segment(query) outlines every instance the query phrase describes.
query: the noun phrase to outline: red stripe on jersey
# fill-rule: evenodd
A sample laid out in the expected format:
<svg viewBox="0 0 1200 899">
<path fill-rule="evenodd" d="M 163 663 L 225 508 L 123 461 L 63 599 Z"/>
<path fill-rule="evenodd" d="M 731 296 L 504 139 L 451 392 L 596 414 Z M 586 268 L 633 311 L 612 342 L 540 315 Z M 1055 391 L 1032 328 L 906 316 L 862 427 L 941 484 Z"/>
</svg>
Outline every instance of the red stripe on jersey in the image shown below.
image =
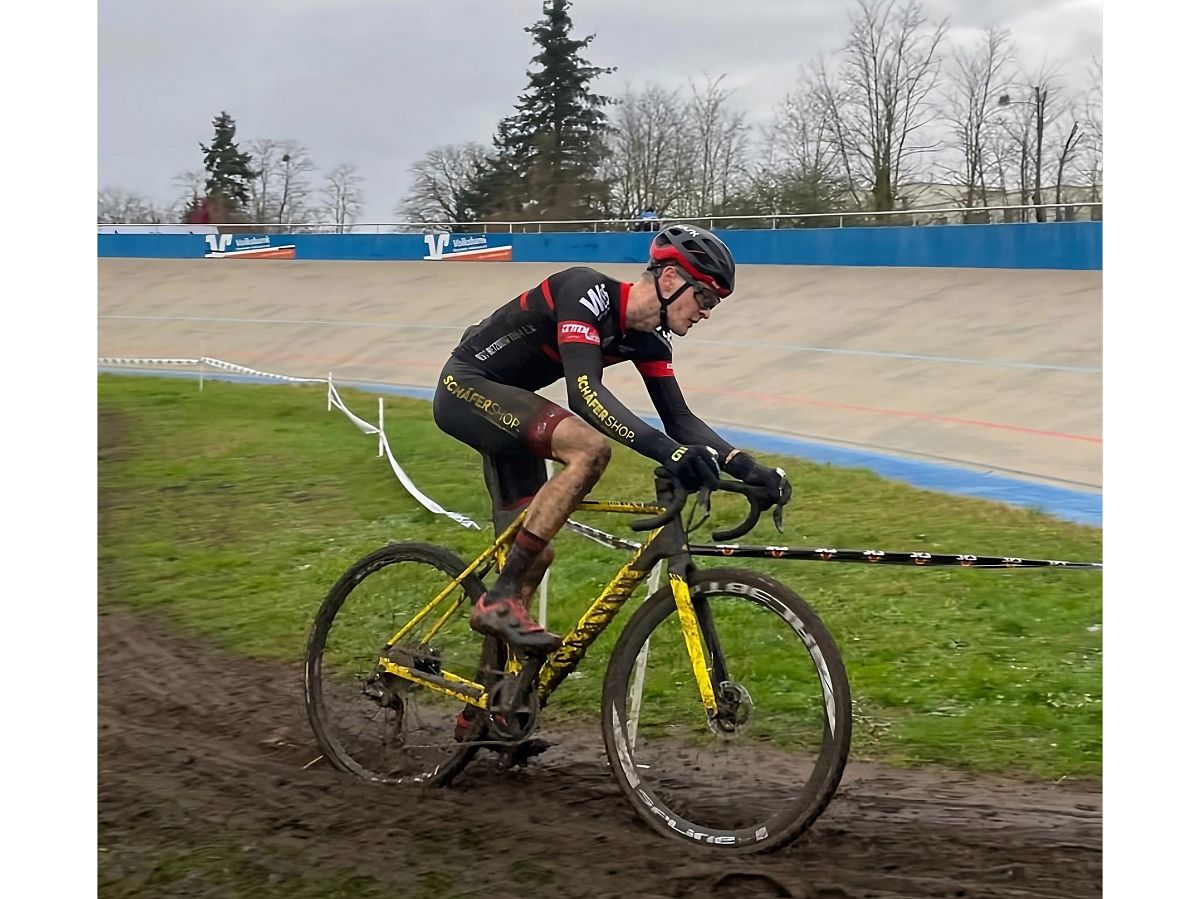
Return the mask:
<svg viewBox="0 0 1200 899">
<path fill-rule="evenodd" d="M 663 361 L 639 361 L 635 362 L 635 366 L 640 373 L 645 377 L 674 377 L 673 366 L 670 361 Z"/>
<path fill-rule="evenodd" d="M 548 345 L 544 344 L 539 349 L 549 358 L 556 362 L 561 362 L 561 358 L 557 350 Z"/>
<path fill-rule="evenodd" d="M 529 291 L 525 291 L 520 298 L 520 306 L 523 311 L 527 311 L 528 307 L 527 300 Z"/>
<path fill-rule="evenodd" d="M 620 285 L 619 308 L 619 328 L 623 334 L 626 330 L 626 312 L 628 299 L 632 284 L 623 282 Z"/>
<path fill-rule="evenodd" d="M 546 302 L 552 312 L 555 308 L 555 304 L 549 287 L 548 278 L 541 283 L 541 289 Z"/>
<path fill-rule="evenodd" d="M 597 329 L 590 323 L 574 321 L 561 321 L 558 327 L 558 344 L 578 342 L 600 346 L 600 337 Z"/>
</svg>

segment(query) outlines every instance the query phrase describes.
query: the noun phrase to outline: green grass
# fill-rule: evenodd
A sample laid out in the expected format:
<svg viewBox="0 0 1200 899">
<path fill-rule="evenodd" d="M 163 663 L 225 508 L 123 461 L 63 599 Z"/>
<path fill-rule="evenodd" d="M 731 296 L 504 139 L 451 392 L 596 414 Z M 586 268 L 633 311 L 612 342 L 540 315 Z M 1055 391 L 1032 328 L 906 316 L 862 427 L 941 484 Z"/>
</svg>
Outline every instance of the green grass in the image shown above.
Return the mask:
<svg viewBox="0 0 1200 899">
<path fill-rule="evenodd" d="M 375 448 L 339 411 L 326 412 L 323 387 L 233 385 L 208 380 L 201 392 L 194 381 L 100 376 L 100 602 L 146 609 L 209 637 L 233 653 L 295 661 L 301 657 L 308 628 L 324 593 L 351 562 L 389 540 L 421 540 L 448 545 L 465 558 L 473 557 L 489 538 L 424 511 L 403 489 Z M 769 572 L 798 591 L 818 612 L 842 648 L 855 698 L 854 756 L 904 764 L 936 762 L 971 770 L 1019 773 L 1037 777 L 1101 775 L 1101 576 L 1089 572 L 916 569 L 739 560 L 739 565 Z M 1030 511 L 909 488 L 871 474 L 765 454 L 786 468 L 796 489 L 782 537 L 766 521 L 743 542 L 1101 560 L 1102 532 Z M 438 431 L 424 402 L 389 397 L 385 401 L 388 438 L 397 458 L 423 491 L 443 505 L 486 523 L 490 517 L 477 454 Z M 562 534 L 551 575 L 550 626 L 561 632 L 570 627 L 615 571 L 624 555 L 571 534 Z M 579 716 L 595 716 L 605 660 L 620 627 L 612 627 L 593 647 L 578 673 L 557 692 L 552 707 Z M 650 500 L 650 461 L 615 447 L 613 462 L 593 496 Z M 740 518 L 737 498 L 719 496 L 713 519 L 722 527 Z M 362 418 L 375 418 L 375 397 L 346 390 L 343 398 Z M 626 516 L 588 515 L 588 522 L 628 536 Z"/>
</svg>

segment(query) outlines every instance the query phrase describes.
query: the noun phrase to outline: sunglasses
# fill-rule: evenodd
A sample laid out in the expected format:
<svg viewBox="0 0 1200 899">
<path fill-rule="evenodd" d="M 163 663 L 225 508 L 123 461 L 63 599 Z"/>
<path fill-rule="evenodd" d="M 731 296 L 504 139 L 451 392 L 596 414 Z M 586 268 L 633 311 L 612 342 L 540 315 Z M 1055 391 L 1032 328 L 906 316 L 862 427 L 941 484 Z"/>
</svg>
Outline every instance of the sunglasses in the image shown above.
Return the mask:
<svg viewBox="0 0 1200 899">
<path fill-rule="evenodd" d="M 698 304 L 702 310 L 710 311 L 716 307 L 721 302 L 721 298 L 716 295 L 711 289 L 693 280 L 680 270 L 676 269 L 679 275 L 684 282 L 691 287 L 697 300 Z"/>
</svg>

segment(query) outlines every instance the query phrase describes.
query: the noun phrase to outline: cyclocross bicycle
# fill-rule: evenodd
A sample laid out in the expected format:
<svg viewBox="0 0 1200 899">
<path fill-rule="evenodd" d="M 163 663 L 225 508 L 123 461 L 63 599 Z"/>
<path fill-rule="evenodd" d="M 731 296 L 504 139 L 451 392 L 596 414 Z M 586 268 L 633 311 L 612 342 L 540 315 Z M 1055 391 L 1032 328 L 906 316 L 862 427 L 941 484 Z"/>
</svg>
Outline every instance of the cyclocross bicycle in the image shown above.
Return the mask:
<svg viewBox="0 0 1200 899">
<path fill-rule="evenodd" d="M 689 494 L 657 472 L 657 504 L 582 500 L 576 511 L 651 514 L 631 527 L 652 532 L 642 545 L 570 522 L 570 527 L 633 553 L 552 654 L 511 659 L 503 642 L 471 632 L 466 620 L 490 570 L 499 569 L 525 515 L 523 510 L 470 565 L 448 549 L 424 543 L 392 543 L 360 559 L 336 582 L 321 606 L 310 634 L 304 671 L 307 714 L 324 757 L 337 768 L 370 781 L 446 785 L 483 749 L 497 753 L 503 765 L 521 764 L 548 745 L 533 737 L 541 710 L 659 561 L 666 560 L 668 583 L 650 595 L 630 617 L 614 643 L 602 688 L 601 729 L 611 771 L 642 819 L 661 834 L 735 851 L 764 852 L 787 845 L 815 821 L 831 800 L 843 773 L 851 739 L 851 696 L 845 668 L 834 640 L 812 609 L 789 587 L 760 573 L 734 568 L 700 569 L 693 556 L 794 559 L 928 567 L 1101 569 L 1100 563 L 963 555 L 727 544 L 750 531 L 770 504 L 761 488 L 722 480 L 715 489 L 743 494 L 750 510 L 739 526 L 713 534 L 716 544 L 691 544 L 687 536 L 705 522 L 685 525 L 679 516 Z M 702 491 L 694 510 L 708 507 L 708 491 Z M 782 508 L 774 507 L 775 526 L 782 527 Z"/>
<path fill-rule="evenodd" d="M 616 779 L 645 822 L 664 834 L 735 849 L 764 852 L 790 842 L 820 815 L 839 784 L 851 739 L 850 689 L 835 642 L 813 611 L 787 586 L 754 571 L 697 568 L 693 555 L 737 556 L 739 547 L 690 545 L 679 514 L 689 494 L 661 476 L 655 481 L 660 504 L 582 500 L 576 511 L 651 514 L 632 528 L 651 532 L 644 544 L 618 541 L 634 551 L 556 650 L 546 657 L 510 658 L 502 641 L 470 631 L 466 613 L 486 588 L 482 577 L 500 565 L 524 517 L 524 511 L 469 565 L 445 548 L 423 543 L 392 543 L 360 559 L 335 583 L 316 616 L 307 651 L 305 679 L 307 713 L 322 752 L 335 767 L 371 781 L 447 785 L 481 749 L 495 750 L 517 765 L 546 745 L 532 739 L 541 709 L 660 560 L 666 560 L 668 583 L 646 600 L 624 626 L 611 653 L 602 691 L 601 725 L 607 756 Z M 760 488 L 723 480 L 716 489 L 743 493 L 751 509 L 742 524 L 712 536 L 722 542 L 751 531 L 768 503 Z"/>
</svg>

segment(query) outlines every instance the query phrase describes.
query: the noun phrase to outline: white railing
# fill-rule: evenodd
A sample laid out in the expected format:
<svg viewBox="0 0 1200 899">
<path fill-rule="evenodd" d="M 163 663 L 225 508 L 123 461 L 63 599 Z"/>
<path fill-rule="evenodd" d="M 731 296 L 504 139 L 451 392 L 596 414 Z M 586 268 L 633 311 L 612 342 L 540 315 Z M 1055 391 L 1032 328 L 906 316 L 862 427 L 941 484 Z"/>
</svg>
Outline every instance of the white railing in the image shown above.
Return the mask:
<svg viewBox="0 0 1200 899">
<path fill-rule="evenodd" d="M 1090 201 L 1052 204 L 969 207 L 956 206 L 883 211 L 843 211 L 826 213 L 731 215 L 702 215 L 651 220 L 651 231 L 675 222 L 699 224 L 712 229 L 751 227 L 758 222 L 762 228 L 810 228 L 878 227 L 904 225 L 919 226 L 1029 222 L 1040 221 L 1100 221 L 1103 203 Z M 382 222 L 339 225 L 331 222 L 273 223 L 221 223 L 193 228 L 233 229 L 247 233 L 344 233 L 350 234 L 417 233 L 439 230 L 456 230 L 477 233 L 537 233 L 561 231 L 624 231 L 644 229 L 647 220 L 634 218 L 473 222 Z M 180 230 L 178 225 L 123 223 L 98 224 L 100 230 L 109 233 L 154 233 L 156 229 Z"/>
</svg>

